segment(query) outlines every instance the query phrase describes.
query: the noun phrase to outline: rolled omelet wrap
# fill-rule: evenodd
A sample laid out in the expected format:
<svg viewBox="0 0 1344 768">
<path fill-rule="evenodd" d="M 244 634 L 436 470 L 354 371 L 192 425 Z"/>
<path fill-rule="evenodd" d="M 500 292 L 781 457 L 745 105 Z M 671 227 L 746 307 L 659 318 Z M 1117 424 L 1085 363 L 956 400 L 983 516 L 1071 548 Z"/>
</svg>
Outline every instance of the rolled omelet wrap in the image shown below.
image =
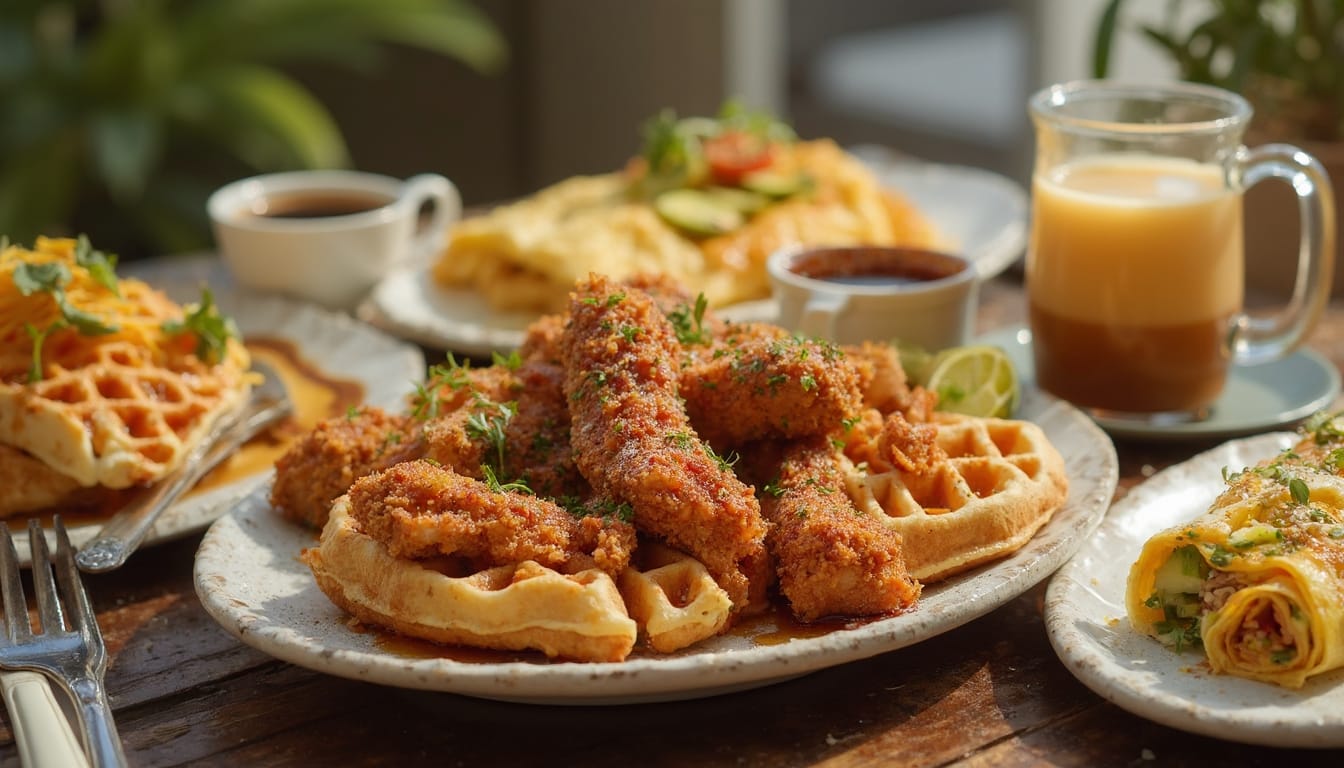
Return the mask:
<svg viewBox="0 0 1344 768">
<path fill-rule="evenodd" d="M 1130 572 L 1125 602 L 1132 626 L 1177 650 L 1202 645 L 1213 671 L 1298 688 L 1312 676 L 1344 665 L 1344 478 L 1337 476 L 1334 462 L 1315 464 L 1290 448 L 1274 461 L 1228 476 L 1228 486 L 1205 513 L 1186 524 L 1167 529 L 1149 539 Z"/>
</svg>

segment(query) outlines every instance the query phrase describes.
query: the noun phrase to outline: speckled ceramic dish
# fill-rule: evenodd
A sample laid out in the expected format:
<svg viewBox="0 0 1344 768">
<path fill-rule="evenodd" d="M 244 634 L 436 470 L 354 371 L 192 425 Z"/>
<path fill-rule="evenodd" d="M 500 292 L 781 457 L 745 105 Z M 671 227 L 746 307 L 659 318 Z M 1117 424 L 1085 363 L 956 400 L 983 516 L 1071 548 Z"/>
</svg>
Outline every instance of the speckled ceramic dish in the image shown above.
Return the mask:
<svg viewBox="0 0 1344 768">
<path fill-rule="evenodd" d="M 261 295 L 234 288 L 212 262 L 187 259 L 176 270 L 168 260 L 122 271 L 146 280 L 180 302 L 198 302 L 202 284 L 208 284 L 220 309 L 234 319 L 245 338 L 254 336 L 290 342 L 305 360 L 330 376 L 357 381 L 364 391 L 364 402 L 400 410 L 406 396 L 425 375 L 425 361 L 419 349 L 349 317 L 278 296 Z M 146 538 L 146 545 L 200 532 L 268 479 L 266 471 L 185 497 L 163 513 Z M 94 537 L 101 527 L 101 519 L 82 519 L 67 529 L 76 548 Z M 14 538 L 22 562 L 28 562 L 27 531 L 16 532 Z"/>
<path fill-rule="evenodd" d="M 1046 596 L 1045 619 L 1051 642 L 1064 664 L 1089 688 L 1135 714 L 1180 729 L 1224 739 L 1282 747 L 1344 747 L 1344 670 L 1311 679 L 1302 690 L 1287 690 L 1274 685 L 1212 674 L 1201 651 L 1174 652 L 1130 627 L 1123 602 L 1129 569 L 1151 534 L 1201 514 L 1223 487 L 1221 468 L 1239 469 L 1271 456 L 1292 443 L 1293 434 L 1280 432 L 1229 442 L 1155 475 L 1116 504 L 1098 531 L 1089 537 L 1077 555 L 1053 578 Z"/>
<path fill-rule="evenodd" d="M 1059 567 L 1099 523 L 1112 496 L 1117 478 L 1116 454 L 1109 438 L 1078 410 L 1047 396 L 1027 391 L 1019 416 L 1038 422 L 1066 460 L 1071 489 L 1066 503 L 1023 549 L 1009 557 L 927 589 L 915 609 L 907 614 L 813 636 L 796 635 L 783 640 L 769 617 L 748 636 L 730 633 L 666 657 L 637 653 L 624 662 L 594 664 L 547 662 L 538 656 L 518 661 L 480 663 L 397 653 L 379 642 L 379 634 L 351 630 L 346 617 L 318 589 L 309 570 L 296 558 L 301 549 L 316 544 L 316 536 L 285 521 L 269 507 L 263 490 L 252 494 L 207 532 L 196 560 L 196 588 L 208 612 L 244 642 L 281 659 L 327 673 L 395 686 L 446 691 L 495 699 L 558 704 L 609 704 L 702 697 L 758 686 L 911 645 L 968 622 L 1024 592 Z"/>
</svg>

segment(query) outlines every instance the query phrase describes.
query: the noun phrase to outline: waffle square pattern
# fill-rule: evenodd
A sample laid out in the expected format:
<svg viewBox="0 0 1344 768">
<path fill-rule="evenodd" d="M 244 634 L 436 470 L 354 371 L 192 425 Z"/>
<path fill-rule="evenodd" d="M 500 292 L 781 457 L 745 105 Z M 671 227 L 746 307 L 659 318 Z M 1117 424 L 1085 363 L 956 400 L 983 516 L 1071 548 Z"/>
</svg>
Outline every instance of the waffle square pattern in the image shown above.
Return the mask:
<svg viewBox="0 0 1344 768">
<path fill-rule="evenodd" d="M 892 465 L 851 466 L 845 482 L 857 509 L 876 516 L 903 536 L 908 573 L 925 583 L 934 582 L 1020 549 L 1066 500 L 1068 482 L 1063 459 L 1038 426 L 1030 422 L 939 413 L 935 415 L 937 455 L 931 466 L 911 471 Z"/>
</svg>

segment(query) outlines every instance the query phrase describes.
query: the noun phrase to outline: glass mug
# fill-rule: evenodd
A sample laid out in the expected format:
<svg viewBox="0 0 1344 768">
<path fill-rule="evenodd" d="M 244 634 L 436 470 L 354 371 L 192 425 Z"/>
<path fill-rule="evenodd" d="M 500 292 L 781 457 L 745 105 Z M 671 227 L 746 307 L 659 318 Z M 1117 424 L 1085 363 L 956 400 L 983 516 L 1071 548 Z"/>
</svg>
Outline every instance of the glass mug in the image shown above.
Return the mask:
<svg viewBox="0 0 1344 768">
<path fill-rule="evenodd" d="M 1264 363 L 1289 354 L 1314 326 L 1330 297 L 1334 246 L 1333 200 L 1329 178 L 1318 161 L 1296 147 L 1276 143 L 1248 150 L 1241 139 L 1253 110 L 1242 97 L 1217 88 L 1183 83 L 1139 85 L 1105 81 L 1081 81 L 1047 87 L 1029 100 L 1037 140 L 1026 278 L 1037 383 L 1042 389 L 1112 420 L 1175 423 L 1206 418 L 1224 386 L 1230 365 Z M 1242 196 L 1245 189 L 1270 177 L 1288 181 L 1298 195 L 1302 229 L 1294 294 L 1286 307 L 1271 317 L 1250 317 L 1243 312 L 1244 276 Z"/>
</svg>

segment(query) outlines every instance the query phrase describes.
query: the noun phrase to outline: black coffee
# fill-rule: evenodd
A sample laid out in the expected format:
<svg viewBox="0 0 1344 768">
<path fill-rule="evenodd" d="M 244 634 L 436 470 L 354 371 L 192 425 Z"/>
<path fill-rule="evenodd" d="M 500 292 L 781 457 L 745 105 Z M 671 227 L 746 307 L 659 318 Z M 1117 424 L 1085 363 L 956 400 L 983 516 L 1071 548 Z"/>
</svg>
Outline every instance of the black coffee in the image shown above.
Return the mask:
<svg viewBox="0 0 1344 768">
<path fill-rule="evenodd" d="M 292 193 L 268 196 L 252 209 L 265 218 L 308 219 L 350 215 L 374 210 L 392 202 L 392 197 L 362 192 L 347 192 L 303 191 Z"/>
</svg>

